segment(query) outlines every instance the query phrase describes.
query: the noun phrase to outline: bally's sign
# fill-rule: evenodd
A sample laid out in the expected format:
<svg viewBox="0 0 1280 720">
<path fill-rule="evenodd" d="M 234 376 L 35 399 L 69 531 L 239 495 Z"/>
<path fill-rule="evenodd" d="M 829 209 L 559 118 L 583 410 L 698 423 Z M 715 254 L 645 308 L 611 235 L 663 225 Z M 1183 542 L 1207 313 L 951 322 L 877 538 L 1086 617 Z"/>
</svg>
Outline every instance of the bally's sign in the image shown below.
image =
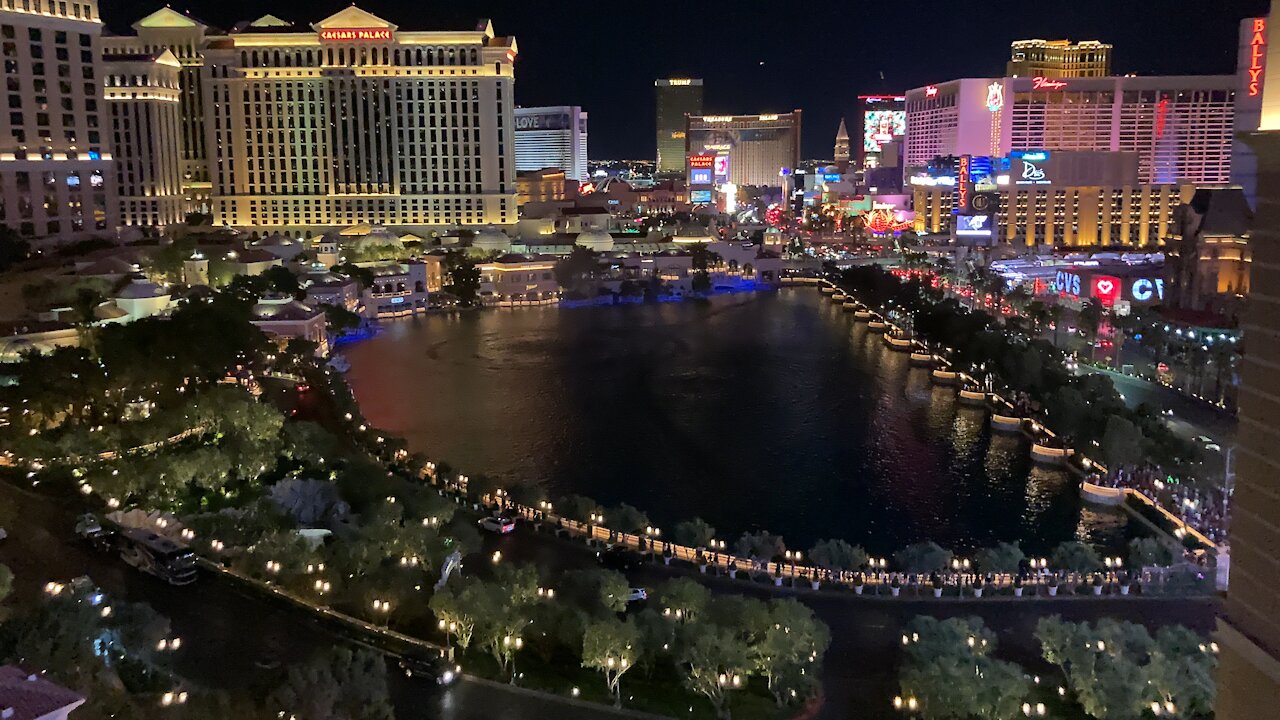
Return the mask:
<svg viewBox="0 0 1280 720">
<path fill-rule="evenodd" d="M 392 41 L 392 30 L 388 28 L 324 28 L 319 30 L 319 40 L 328 42 L 355 41 L 359 42 L 376 41 Z"/>
</svg>

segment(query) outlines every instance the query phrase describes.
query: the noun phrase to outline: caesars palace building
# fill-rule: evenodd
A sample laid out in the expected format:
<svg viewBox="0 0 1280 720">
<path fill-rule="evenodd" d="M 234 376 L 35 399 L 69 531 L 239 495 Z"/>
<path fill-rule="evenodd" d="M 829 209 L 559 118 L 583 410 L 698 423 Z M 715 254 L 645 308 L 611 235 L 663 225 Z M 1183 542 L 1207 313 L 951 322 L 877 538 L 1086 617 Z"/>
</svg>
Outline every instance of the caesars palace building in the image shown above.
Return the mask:
<svg viewBox="0 0 1280 720">
<path fill-rule="evenodd" d="M 408 32 L 353 5 L 304 29 L 269 15 L 222 32 L 166 7 L 133 23 L 134 36 L 104 38 L 105 50 L 118 56 L 145 58 L 169 51 L 168 60 L 177 60 L 177 89 L 172 96 L 180 111 L 173 142 L 115 149 L 117 161 L 161 147 L 175 147 L 181 158 L 163 167 L 176 169 L 183 209 L 209 212 L 216 224 L 303 237 L 359 223 L 383 224 L 401 231 L 427 233 L 459 225 L 512 224 L 517 220 L 513 67 L 517 54 L 515 37 L 497 37 L 487 19 L 472 31 Z"/>
</svg>

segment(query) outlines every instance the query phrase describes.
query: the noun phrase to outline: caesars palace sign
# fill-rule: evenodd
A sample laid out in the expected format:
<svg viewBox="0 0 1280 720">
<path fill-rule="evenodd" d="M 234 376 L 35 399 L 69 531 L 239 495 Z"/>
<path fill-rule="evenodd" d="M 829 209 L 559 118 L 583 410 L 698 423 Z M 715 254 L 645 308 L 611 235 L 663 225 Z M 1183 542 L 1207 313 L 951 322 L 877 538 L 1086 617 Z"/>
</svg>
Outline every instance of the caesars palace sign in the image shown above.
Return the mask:
<svg viewBox="0 0 1280 720">
<path fill-rule="evenodd" d="M 390 41 L 393 37 L 391 28 L 324 28 L 319 30 L 319 39 L 326 42 L 347 41 Z"/>
</svg>

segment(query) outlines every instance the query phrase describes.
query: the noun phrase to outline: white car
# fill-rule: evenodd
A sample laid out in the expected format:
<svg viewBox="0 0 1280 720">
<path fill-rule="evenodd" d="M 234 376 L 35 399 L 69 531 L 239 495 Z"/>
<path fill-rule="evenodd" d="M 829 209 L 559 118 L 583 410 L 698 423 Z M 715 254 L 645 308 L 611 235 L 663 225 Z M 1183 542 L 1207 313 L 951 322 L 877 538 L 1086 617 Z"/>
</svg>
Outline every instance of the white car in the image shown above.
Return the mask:
<svg viewBox="0 0 1280 720">
<path fill-rule="evenodd" d="M 643 601 L 647 600 L 647 591 L 643 588 L 630 588 L 627 598 L 628 603 Z"/>
<path fill-rule="evenodd" d="M 496 515 L 483 518 L 478 522 L 481 529 L 498 534 L 508 534 L 514 531 L 516 525 L 515 520 L 509 517 L 501 515 Z"/>
</svg>

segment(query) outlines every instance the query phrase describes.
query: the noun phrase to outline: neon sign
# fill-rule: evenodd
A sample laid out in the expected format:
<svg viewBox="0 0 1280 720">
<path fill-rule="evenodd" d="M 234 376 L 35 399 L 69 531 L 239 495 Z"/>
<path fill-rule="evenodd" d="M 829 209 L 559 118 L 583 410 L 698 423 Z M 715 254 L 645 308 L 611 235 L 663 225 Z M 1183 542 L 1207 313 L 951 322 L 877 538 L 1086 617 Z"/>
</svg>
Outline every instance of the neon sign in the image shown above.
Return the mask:
<svg viewBox="0 0 1280 720">
<path fill-rule="evenodd" d="M 925 87 L 925 94 L 926 98 L 930 98 L 938 96 L 938 90 L 937 86 L 930 85 Z"/>
<path fill-rule="evenodd" d="M 962 155 L 959 160 L 959 165 L 958 172 L 959 178 L 958 187 L 958 206 L 961 212 L 966 212 L 969 208 L 970 190 L 969 192 L 970 180 L 969 176 L 970 168 L 970 156 L 966 155 Z"/>
<path fill-rule="evenodd" d="M 1060 89 L 1066 86 L 1067 82 L 1040 76 L 1033 77 L 1032 90 L 1051 90 Z"/>
<path fill-rule="evenodd" d="M 319 31 L 319 40 L 324 41 L 388 41 L 392 39 L 392 32 L 390 28 L 326 28 Z"/>
<path fill-rule="evenodd" d="M 1092 296 L 1096 299 L 1104 306 L 1109 306 L 1113 305 L 1120 295 L 1121 283 L 1119 279 L 1111 276 L 1100 275 L 1092 277 L 1091 286 Z"/>
<path fill-rule="evenodd" d="M 1160 278 L 1152 279 L 1142 278 L 1134 281 L 1131 287 L 1131 296 L 1134 301 L 1143 302 L 1149 301 L 1154 298 L 1159 301 L 1164 300 L 1164 280 Z"/>
<path fill-rule="evenodd" d="M 1003 85 L 998 82 L 993 82 L 987 87 L 986 106 L 989 111 L 994 113 L 1000 110 L 1004 106 Z"/>
<path fill-rule="evenodd" d="M 1250 42 L 1250 63 L 1248 68 L 1249 80 L 1247 87 L 1247 94 L 1252 97 L 1260 95 L 1266 58 L 1266 18 L 1253 18 L 1252 23 L 1252 36 Z"/>
<path fill-rule="evenodd" d="M 1169 106 L 1169 99 L 1166 97 L 1161 99 L 1157 102 L 1156 133 L 1156 137 L 1162 137 L 1164 133 Z"/>
<path fill-rule="evenodd" d="M 1059 292 L 1079 297 L 1081 288 L 1081 280 L 1079 275 L 1063 271 L 1058 271 L 1055 276 L 1055 284 Z"/>
<path fill-rule="evenodd" d="M 691 155 L 688 159 L 689 168 L 712 168 L 716 157 L 715 155 L 704 154 L 702 155 Z"/>
</svg>

